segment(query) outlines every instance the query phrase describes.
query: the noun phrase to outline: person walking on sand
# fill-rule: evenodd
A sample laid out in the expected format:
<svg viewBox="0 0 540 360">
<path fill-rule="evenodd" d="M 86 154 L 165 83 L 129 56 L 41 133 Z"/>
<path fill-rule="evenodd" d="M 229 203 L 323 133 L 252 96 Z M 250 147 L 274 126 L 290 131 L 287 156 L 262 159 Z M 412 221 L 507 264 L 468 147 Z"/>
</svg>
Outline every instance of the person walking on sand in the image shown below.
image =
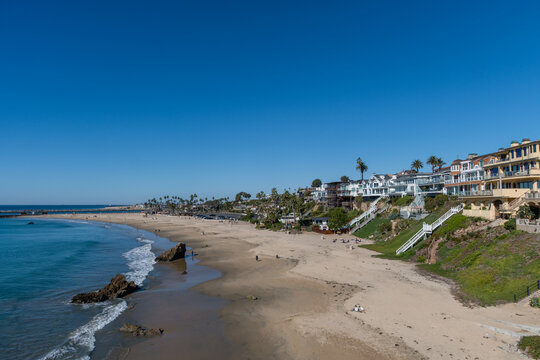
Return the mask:
<svg viewBox="0 0 540 360">
<path fill-rule="evenodd" d="M 256 257 L 256 261 L 259 261 L 259 258 L 257 254 Z"/>
</svg>

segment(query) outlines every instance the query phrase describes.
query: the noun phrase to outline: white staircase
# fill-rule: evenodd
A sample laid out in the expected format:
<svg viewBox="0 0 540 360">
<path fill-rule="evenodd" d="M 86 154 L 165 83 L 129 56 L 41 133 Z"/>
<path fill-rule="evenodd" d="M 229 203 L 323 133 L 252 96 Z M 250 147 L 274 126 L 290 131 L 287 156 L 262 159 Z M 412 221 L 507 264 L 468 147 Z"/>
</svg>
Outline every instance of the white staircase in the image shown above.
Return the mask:
<svg viewBox="0 0 540 360">
<path fill-rule="evenodd" d="M 348 223 L 347 222 L 346 228 L 351 228 L 355 226 L 355 225 L 363 220 L 368 217 L 375 214 L 377 211 L 377 204 L 382 198 L 386 198 L 387 196 L 388 195 L 383 195 L 379 197 L 376 200 L 371 203 L 369 209 L 365 212 L 353 219 Z"/>
<path fill-rule="evenodd" d="M 359 229 L 363 227 L 372 220 L 376 217 L 376 215 L 383 212 L 389 208 L 389 205 L 385 205 L 384 207 L 373 213 L 372 213 L 367 217 L 365 217 L 363 221 L 358 223 L 357 221 L 356 225 L 349 231 L 349 234 L 352 234 Z"/>
<path fill-rule="evenodd" d="M 458 206 L 454 207 L 449 210 L 434 222 L 430 224 L 423 223 L 423 227 L 396 251 L 396 256 L 408 250 L 413 247 L 416 243 L 426 236 L 430 234 L 443 223 L 449 218 L 463 210 L 463 205 L 461 204 Z"/>
</svg>

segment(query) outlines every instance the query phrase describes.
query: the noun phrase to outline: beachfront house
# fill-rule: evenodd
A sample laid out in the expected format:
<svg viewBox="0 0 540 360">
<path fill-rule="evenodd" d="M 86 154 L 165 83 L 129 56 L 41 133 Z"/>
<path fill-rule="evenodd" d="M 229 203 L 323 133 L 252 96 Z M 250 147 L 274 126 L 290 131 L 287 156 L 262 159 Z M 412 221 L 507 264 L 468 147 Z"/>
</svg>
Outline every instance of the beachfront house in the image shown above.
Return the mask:
<svg viewBox="0 0 540 360">
<path fill-rule="evenodd" d="M 521 143 L 513 140 L 509 148 L 502 148 L 491 154 L 483 162 L 484 179 L 482 183 L 478 185 L 477 189 L 462 193 L 460 198 L 466 203 L 464 214 L 470 216 L 477 216 L 492 220 L 501 217 L 514 217 L 521 206 L 526 205 L 530 207 L 538 218 L 540 206 L 540 160 L 540 140 L 532 141 L 524 138 Z"/>
</svg>

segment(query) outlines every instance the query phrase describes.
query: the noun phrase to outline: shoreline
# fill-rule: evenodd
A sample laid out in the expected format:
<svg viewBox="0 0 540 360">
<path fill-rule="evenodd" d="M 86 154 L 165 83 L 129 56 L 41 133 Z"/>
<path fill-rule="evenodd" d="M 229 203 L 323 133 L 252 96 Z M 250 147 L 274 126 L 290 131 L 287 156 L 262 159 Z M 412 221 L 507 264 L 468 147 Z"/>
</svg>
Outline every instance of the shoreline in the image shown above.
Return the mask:
<svg viewBox="0 0 540 360">
<path fill-rule="evenodd" d="M 433 278 L 429 279 L 418 273 L 412 264 L 372 258 L 373 252 L 363 249 L 348 250 L 316 234 L 290 235 L 255 229 L 251 225 L 242 223 L 231 225 L 223 222 L 157 215 L 155 220 L 140 214 L 97 214 L 93 219 L 83 215 L 58 217 L 120 223 L 153 232 L 174 242 L 182 240 L 199 254 L 200 264 L 219 270 L 223 276 L 192 287 L 195 292 L 227 301 L 218 314 L 224 325 L 224 336 L 234 345 L 232 355 L 241 358 L 272 359 L 356 358 L 365 359 L 410 359 L 446 357 L 480 359 L 517 359 L 522 357 L 515 349 L 517 322 L 533 327 L 540 322 L 540 317 L 521 303 L 488 308 L 466 308 L 452 297 L 449 285 Z M 361 314 L 350 311 L 356 303 L 366 306 L 366 313 Z M 257 296 L 257 301 L 246 300 L 246 296 Z M 165 358 L 157 352 L 153 354 L 156 359 Z M 255 261 L 255 255 L 259 256 L 261 261 Z"/>
</svg>

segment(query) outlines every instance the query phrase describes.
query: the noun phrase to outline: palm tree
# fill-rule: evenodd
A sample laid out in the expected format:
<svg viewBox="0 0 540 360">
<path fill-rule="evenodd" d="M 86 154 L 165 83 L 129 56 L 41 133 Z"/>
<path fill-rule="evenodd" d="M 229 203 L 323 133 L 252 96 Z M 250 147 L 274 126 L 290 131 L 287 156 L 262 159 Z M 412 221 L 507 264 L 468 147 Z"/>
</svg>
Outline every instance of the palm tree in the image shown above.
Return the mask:
<svg viewBox="0 0 540 360">
<path fill-rule="evenodd" d="M 342 176 L 340 180 L 343 182 L 350 182 L 350 180 L 348 176 Z"/>
<path fill-rule="evenodd" d="M 361 176 L 362 182 L 364 179 L 364 172 L 368 170 L 368 166 L 365 164 L 359 156 L 356 161 L 357 167 L 356 165 L 356 170 L 360 171 L 361 172 Z"/>
<path fill-rule="evenodd" d="M 443 158 L 437 158 L 436 164 L 439 168 L 439 171 L 446 163 L 441 159 Z"/>
<path fill-rule="evenodd" d="M 434 172 L 436 165 L 437 167 L 438 162 L 438 158 L 436 156 L 432 155 L 433 156 L 430 156 L 426 162 L 427 164 L 431 165 L 432 169 L 432 172 Z"/>
<path fill-rule="evenodd" d="M 416 169 L 417 173 L 421 167 L 422 168 L 423 168 L 423 164 L 420 160 L 416 160 L 414 161 L 413 161 L 411 165 L 411 169 Z"/>
</svg>

